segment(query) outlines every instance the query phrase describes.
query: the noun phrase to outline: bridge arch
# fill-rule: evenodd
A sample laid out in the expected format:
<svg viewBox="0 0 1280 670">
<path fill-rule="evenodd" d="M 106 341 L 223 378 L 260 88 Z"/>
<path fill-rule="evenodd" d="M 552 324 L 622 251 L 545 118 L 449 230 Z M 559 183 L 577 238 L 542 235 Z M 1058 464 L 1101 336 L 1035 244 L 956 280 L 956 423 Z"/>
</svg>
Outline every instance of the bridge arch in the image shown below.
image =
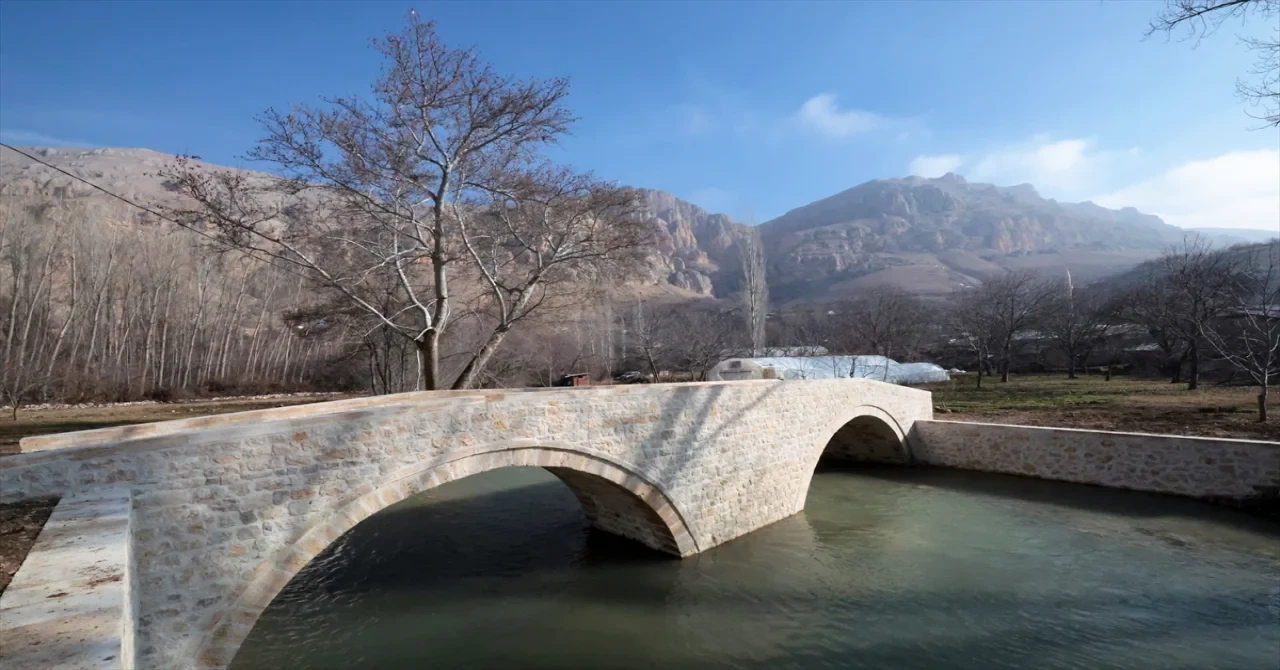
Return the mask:
<svg viewBox="0 0 1280 670">
<path fill-rule="evenodd" d="M 824 457 L 840 462 L 884 463 L 908 464 L 913 461 L 906 434 L 892 413 L 880 407 L 872 405 L 860 405 L 840 415 L 837 419 L 825 424 L 818 432 L 818 440 L 811 448 L 806 461 L 807 478 L 799 491 L 799 497 L 796 507 L 797 511 L 802 510 L 817 465 Z"/>
<path fill-rule="evenodd" d="M 536 466 L 545 468 L 567 485 L 581 504 L 591 526 L 638 541 L 654 549 L 682 557 L 698 553 L 699 547 L 679 510 L 664 491 L 632 471 L 603 457 L 567 448 L 508 443 L 497 445 L 442 463 L 424 463 L 393 474 L 376 487 L 364 487 L 354 497 L 308 528 L 298 539 L 258 565 L 230 600 L 231 604 L 210 620 L 197 653 L 199 667 L 222 668 L 228 666 L 262 613 L 294 576 L 343 534 L 378 511 L 414 495 L 458 479 L 505 467 Z"/>
</svg>

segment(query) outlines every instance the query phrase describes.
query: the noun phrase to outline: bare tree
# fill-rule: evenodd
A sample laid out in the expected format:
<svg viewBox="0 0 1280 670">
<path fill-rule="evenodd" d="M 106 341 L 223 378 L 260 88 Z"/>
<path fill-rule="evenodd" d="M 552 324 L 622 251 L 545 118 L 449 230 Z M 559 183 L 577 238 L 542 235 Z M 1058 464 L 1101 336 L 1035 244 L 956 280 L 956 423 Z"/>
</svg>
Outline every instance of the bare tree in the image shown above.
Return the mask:
<svg viewBox="0 0 1280 670">
<path fill-rule="evenodd" d="M 1185 340 L 1181 335 L 1178 327 L 1176 299 L 1166 286 L 1163 275 L 1155 263 L 1148 263 L 1143 266 L 1134 284 L 1113 298 L 1113 310 L 1120 320 L 1143 328 L 1148 336 L 1160 350 L 1163 356 L 1161 371 L 1169 376 L 1171 383 L 1181 383 L 1183 368 L 1189 354 Z"/>
<path fill-rule="evenodd" d="M 1215 251 L 1207 241 L 1197 236 L 1185 238 L 1181 245 L 1169 249 L 1158 263 L 1160 278 L 1157 288 L 1168 293 L 1160 298 L 1169 311 L 1171 330 L 1184 341 L 1188 360 L 1187 389 L 1192 390 L 1198 389 L 1204 329 L 1234 305 L 1233 293 L 1236 289 L 1236 256 Z"/>
<path fill-rule="evenodd" d="M 725 358 L 725 353 L 733 348 L 739 341 L 740 328 L 732 317 L 718 311 L 689 305 L 670 318 L 667 340 L 663 347 L 668 351 L 669 360 L 673 367 L 691 372 L 698 381 L 704 380 L 710 369 Z"/>
<path fill-rule="evenodd" d="M 472 51 L 449 48 L 438 39 L 432 24 L 411 13 L 406 29 L 374 42 L 387 62 L 370 99 L 343 97 L 329 99 L 323 107 L 297 106 L 285 114 L 271 109 L 261 117 L 266 135 L 248 157 L 270 164 L 280 177 L 264 181 L 233 171 L 208 171 L 189 159 L 172 165 L 165 174 L 176 189 L 199 204 L 195 209 L 174 213 L 186 226 L 206 231 L 228 246 L 287 264 L 370 315 L 381 326 L 411 341 L 420 353 L 424 386 L 430 390 L 447 385 L 441 370 L 441 340 L 454 315 L 453 275 L 474 279 L 489 296 L 491 329 L 453 384 L 459 388 L 471 385 L 512 324 L 538 305 L 553 274 L 551 269 L 593 265 L 602 257 L 621 256 L 627 218 L 615 216 L 627 207 L 628 193 L 585 177 L 542 166 L 537 152 L 563 134 L 573 119 L 563 104 L 568 89 L 566 80 L 519 80 L 499 75 Z M 394 280 L 394 301 L 383 305 L 383 286 L 374 277 Z"/>
<path fill-rule="evenodd" d="M 748 335 L 753 356 L 758 356 L 765 346 L 766 326 L 768 307 L 768 288 L 766 274 L 766 260 L 764 246 L 759 229 L 752 225 L 740 238 L 738 244 L 739 258 L 743 274 L 742 295 Z"/>
<path fill-rule="evenodd" d="M 649 370 L 650 379 L 655 382 L 659 380 L 661 371 L 667 363 L 673 349 L 671 338 L 676 327 L 673 321 L 679 318 L 678 312 L 669 306 L 659 308 L 641 301 L 636 303 L 631 315 L 628 328 L 635 354 Z"/>
<path fill-rule="evenodd" d="M 988 369 L 993 350 L 1000 338 L 1000 321 L 993 312 L 994 305 L 979 287 L 963 289 L 956 294 L 947 315 L 950 330 L 956 335 L 955 339 L 974 355 L 977 388 L 981 389 L 984 372 Z"/>
<path fill-rule="evenodd" d="M 1229 250 L 1221 254 L 1237 257 L 1237 270 L 1234 274 L 1234 288 L 1231 292 L 1231 305 L 1221 317 L 1203 322 L 1201 332 L 1211 347 L 1237 370 L 1249 376 L 1258 387 L 1257 405 L 1259 422 L 1267 422 L 1267 403 L 1271 379 L 1280 372 L 1280 242 L 1273 242 L 1255 247 Z"/>
<path fill-rule="evenodd" d="M 1063 355 L 1066 361 L 1068 379 L 1075 379 L 1077 366 L 1086 366 L 1091 353 L 1105 340 L 1112 325 L 1111 304 L 1097 291 L 1076 290 L 1068 273 L 1066 280 L 1048 300 L 1042 321 L 1042 326 L 1046 337 L 1053 348 Z"/>
<path fill-rule="evenodd" d="M 850 340 L 844 349 L 852 353 L 870 353 L 888 358 L 914 351 L 927 321 L 927 314 L 924 306 L 916 296 L 900 288 L 889 285 L 876 285 L 861 292 L 840 308 L 843 331 Z M 887 366 L 884 372 L 887 379 Z"/>
<path fill-rule="evenodd" d="M 1183 32 L 1184 36 L 1197 41 L 1214 33 L 1228 20 L 1237 19 L 1244 21 L 1250 16 L 1260 19 L 1273 30 L 1273 36 L 1266 38 L 1241 38 L 1242 43 L 1258 55 L 1251 73 L 1258 78 L 1255 82 L 1237 81 L 1237 92 L 1244 100 L 1261 109 L 1261 113 L 1255 117 L 1264 122 L 1266 127 L 1280 126 L 1280 0 L 1167 0 L 1165 7 L 1150 24 L 1146 34 Z"/>
<path fill-rule="evenodd" d="M 1053 293 L 1053 285 L 1032 272 L 1012 272 L 987 282 L 977 291 L 988 307 L 978 312 L 979 316 L 985 315 L 992 320 L 990 330 L 994 338 L 992 344 L 998 363 L 1002 382 L 1007 382 L 1013 350 L 1013 345 L 1018 335 L 1030 329 L 1043 315 Z"/>
</svg>

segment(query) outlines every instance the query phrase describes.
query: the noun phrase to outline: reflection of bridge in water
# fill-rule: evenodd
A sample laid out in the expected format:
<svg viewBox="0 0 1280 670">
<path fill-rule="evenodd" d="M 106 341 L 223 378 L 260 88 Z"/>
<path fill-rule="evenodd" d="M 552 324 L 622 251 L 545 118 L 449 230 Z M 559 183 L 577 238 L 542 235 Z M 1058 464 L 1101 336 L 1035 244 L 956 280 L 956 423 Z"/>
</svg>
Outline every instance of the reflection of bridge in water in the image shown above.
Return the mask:
<svg viewBox="0 0 1280 670">
<path fill-rule="evenodd" d="M 511 466 L 543 466 L 573 490 L 592 526 L 680 557 L 694 554 L 801 511 L 816 463 L 826 448 L 831 456 L 880 461 L 909 461 L 905 437 L 916 421 L 932 418 L 929 393 L 871 381 L 836 380 L 795 383 L 753 382 L 660 385 L 544 391 L 493 391 L 418 393 L 83 433 L 69 449 L 25 455 L 0 471 L 0 496 L 68 494 L 127 481 L 133 494 L 129 530 L 132 555 L 127 577 L 136 600 L 125 616 L 138 667 L 225 667 L 273 597 L 314 557 L 362 519 L 409 496 L 473 474 Z"/>
</svg>

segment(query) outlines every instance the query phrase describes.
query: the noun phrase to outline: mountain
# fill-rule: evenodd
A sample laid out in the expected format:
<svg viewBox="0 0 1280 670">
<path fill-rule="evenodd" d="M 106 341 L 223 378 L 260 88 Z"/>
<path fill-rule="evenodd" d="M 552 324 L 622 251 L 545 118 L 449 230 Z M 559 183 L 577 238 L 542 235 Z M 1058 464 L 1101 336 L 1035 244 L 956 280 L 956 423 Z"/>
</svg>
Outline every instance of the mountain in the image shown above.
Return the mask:
<svg viewBox="0 0 1280 670">
<path fill-rule="evenodd" d="M 870 284 L 891 283 L 925 295 L 939 296 L 1013 269 L 1066 272 L 1085 282 L 1117 273 L 1157 255 L 1166 246 L 1182 239 L 1185 231 L 1131 208 L 1112 210 L 1090 203 L 1062 203 L 1041 197 L 1030 184 L 1007 187 L 968 183 L 955 174 L 935 179 L 912 177 L 871 181 L 790 211 L 759 226 L 766 250 L 771 294 L 777 303 L 821 301 L 843 298 Z M 725 215 L 708 212 L 663 191 L 640 188 L 645 218 L 653 224 L 657 240 L 647 268 L 634 278 L 629 290 L 640 295 L 678 299 L 701 297 L 732 298 L 740 278 L 736 244 L 748 229 Z M 173 156 L 143 149 L 32 148 L 26 150 L 46 161 L 143 205 L 175 205 L 177 197 L 156 175 Z M 112 220 L 154 226 L 160 221 L 8 150 L 0 151 L 0 197 L 38 200 L 71 197 L 91 203 Z M 1244 238 L 1246 231 L 1216 231 Z"/>
<path fill-rule="evenodd" d="M 712 214 L 667 192 L 649 189 L 638 189 L 642 195 L 645 214 L 657 230 L 657 248 L 660 258 L 665 259 L 666 281 L 676 287 L 701 295 L 726 294 L 731 288 L 730 283 L 736 284 L 737 262 L 736 242 L 747 229 L 724 214 Z"/>
<path fill-rule="evenodd" d="M 665 192 L 641 189 L 645 215 L 655 226 L 657 241 L 655 252 L 650 256 L 649 266 L 628 288 L 630 293 L 646 297 L 676 299 L 712 296 L 714 276 L 729 276 L 720 269 L 726 258 L 734 258 L 732 235 L 742 228 L 725 215 L 710 214 Z M 133 202 L 154 209 L 180 205 L 179 196 L 165 186 L 158 174 L 175 156 L 144 149 L 102 148 L 98 149 L 29 147 L 22 150 Z M 0 197 L 12 202 L 39 202 L 72 197 L 86 206 L 86 210 L 108 222 L 124 222 L 140 225 L 165 225 L 156 217 L 12 151 L 0 149 Z"/>
<path fill-rule="evenodd" d="M 1167 244 L 1182 238 L 1183 230 L 1131 208 L 1112 210 L 1090 203 L 1062 203 L 1044 198 L 1029 184 L 1008 187 L 971 183 L 952 173 L 936 179 L 912 177 L 871 181 L 804 206 L 761 225 L 768 253 L 771 294 L 783 301 L 834 297 L 874 283 L 894 283 L 924 294 L 943 294 L 1010 269 L 1035 269 L 1050 272 L 1069 271 L 1085 281 L 1119 271 L 1155 255 Z"/>
<path fill-rule="evenodd" d="M 1187 229 L 1187 232 L 1203 236 L 1216 246 L 1229 246 L 1243 244 L 1254 244 L 1268 241 L 1275 238 L 1280 237 L 1280 223 L 1276 229 L 1268 231 L 1256 229 L 1210 228 L 1197 228 Z"/>
</svg>

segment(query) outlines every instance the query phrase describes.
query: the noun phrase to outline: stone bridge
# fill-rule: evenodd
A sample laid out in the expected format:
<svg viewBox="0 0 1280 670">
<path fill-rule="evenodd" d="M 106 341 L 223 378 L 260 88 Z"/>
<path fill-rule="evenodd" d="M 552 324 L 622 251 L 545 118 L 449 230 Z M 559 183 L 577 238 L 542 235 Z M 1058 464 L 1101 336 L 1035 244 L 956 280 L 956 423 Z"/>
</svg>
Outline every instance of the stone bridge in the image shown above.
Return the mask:
<svg viewBox="0 0 1280 670">
<path fill-rule="evenodd" d="M 592 526 L 679 557 L 693 555 L 801 511 L 819 457 L 909 462 L 906 437 L 915 422 L 933 418 L 929 393 L 867 380 L 762 381 L 516 391 L 431 392 L 369 398 L 40 438 L 23 443 L 25 453 L 0 460 L 0 502 L 44 495 L 88 497 L 88 511 L 113 496 L 123 504 L 125 559 L 121 664 L 130 668 L 226 667 L 271 600 L 308 562 L 361 520 L 398 501 L 453 480 L 502 467 L 540 465 L 572 489 Z"/>
</svg>

